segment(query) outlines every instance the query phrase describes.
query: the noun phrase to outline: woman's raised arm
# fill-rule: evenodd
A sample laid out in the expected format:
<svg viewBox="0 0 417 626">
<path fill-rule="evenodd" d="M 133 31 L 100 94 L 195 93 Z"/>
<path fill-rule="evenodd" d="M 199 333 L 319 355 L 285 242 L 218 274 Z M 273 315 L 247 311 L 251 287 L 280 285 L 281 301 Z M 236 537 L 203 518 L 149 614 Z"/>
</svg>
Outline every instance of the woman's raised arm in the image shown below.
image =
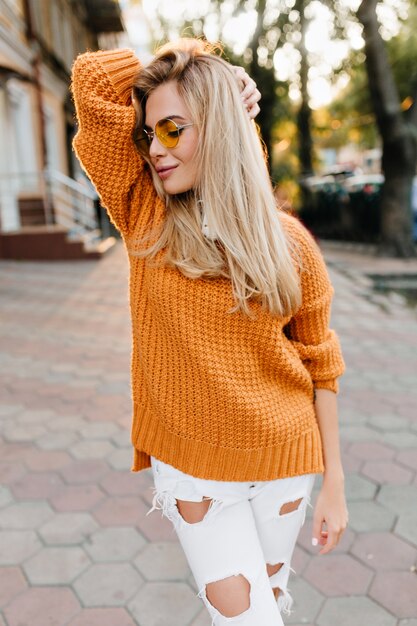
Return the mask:
<svg viewBox="0 0 417 626">
<path fill-rule="evenodd" d="M 74 149 L 84 169 L 95 186 L 102 202 L 109 214 L 111 220 L 123 235 L 128 233 L 137 216 L 138 206 L 128 206 L 134 186 L 152 186 L 151 178 L 144 161 L 136 151 L 132 138 L 135 121 L 135 113 L 131 101 L 131 92 L 134 76 L 140 69 L 140 62 L 131 50 L 125 49 L 113 50 L 82 54 L 75 60 L 72 77 L 72 88 L 79 127 L 73 142 Z"/>
</svg>

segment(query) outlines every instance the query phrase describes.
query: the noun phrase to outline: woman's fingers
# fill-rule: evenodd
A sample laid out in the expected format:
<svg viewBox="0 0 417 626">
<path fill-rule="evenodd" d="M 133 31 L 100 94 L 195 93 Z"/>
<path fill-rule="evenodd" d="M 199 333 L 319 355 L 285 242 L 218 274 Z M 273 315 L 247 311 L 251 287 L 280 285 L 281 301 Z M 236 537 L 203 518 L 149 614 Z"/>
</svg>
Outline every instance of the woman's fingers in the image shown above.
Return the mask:
<svg viewBox="0 0 417 626">
<path fill-rule="evenodd" d="M 335 531 L 330 529 L 328 533 L 327 534 L 327 538 L 325 542 L 325 547 L 322 548 L 319 552 L 320 555 L 325 554 L 331 551 L 338 544 L 339 538 L 339 533 Z"/>
<path fill-rule="evenodd" d="M 241 99 L 250 117 L 253 118 L 259 113 L 260 109 L 259 105 L 257 104 L 261 98 L 261 93 L 257 88 L 256 83 L 246 72 L 243 67 L 237 66 L 233 66 L 236 76 L 243 82 L 244 86 L 241 92 Z"/>
<path fill-rule="evenodd" d="M 242 100 L 247 107 L 250 108 L 254 105 L 260 100 L 261 96 L 260 92 L 256 89 L 245 98 L 244 96 L 244 92 L 241 93 Z"/>
<path fill-rule="evenodd" d="M 257 103 L 254 105 L 249 109 L 248 110 L 248 114 L 251 119 L 253 119 L 259 114 L 260 110 L 260 108 L 258 104 Z"/>
</svg>

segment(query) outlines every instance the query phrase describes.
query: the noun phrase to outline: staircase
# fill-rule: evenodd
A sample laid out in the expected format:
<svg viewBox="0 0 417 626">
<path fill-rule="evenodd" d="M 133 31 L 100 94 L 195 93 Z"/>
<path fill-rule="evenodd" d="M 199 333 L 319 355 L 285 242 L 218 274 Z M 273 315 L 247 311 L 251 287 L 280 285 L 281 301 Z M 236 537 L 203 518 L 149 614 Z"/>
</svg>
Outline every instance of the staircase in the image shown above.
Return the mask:
<svg viewBox="0 0 417 626">
<path fill-rule="evenodd" d="M 17 231 L 0 233 L 0 259 L 28 260 L 90 260 L 99 259 L 105 254 L 112 249 L 116 242 L 115 237 L 108 237 L 104 239 L 95 238 L 90 235 L 69 236 L 67 228 L 59 225 L 34 225 L 23 227 Z"/>
<path fill-rule="evenodd" d="M 12 230 L 0 230 L 0 258 L 7 259 L 34 260 L 81 260 L 98 259 L 112 249 L 116 242 L 116 238 L 111 236 L 103 238 L 102 233 L 98 227 L 95 204 L 97 197 L 95 190 L 70 178 L 59 172 L 48 170 L 42 172 L 14 175 L 0 181 L 1 188 L 0 201 L 8 203 L 8 211 L 18 211 L 20 227 Z"/>
</svg>

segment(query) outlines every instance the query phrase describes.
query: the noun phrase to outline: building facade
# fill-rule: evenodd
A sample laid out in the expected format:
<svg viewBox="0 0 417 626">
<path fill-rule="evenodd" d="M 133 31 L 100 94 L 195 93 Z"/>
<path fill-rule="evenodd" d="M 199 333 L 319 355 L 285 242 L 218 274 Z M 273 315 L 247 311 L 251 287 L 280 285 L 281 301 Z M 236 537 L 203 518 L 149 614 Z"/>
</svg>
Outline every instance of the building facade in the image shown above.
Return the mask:
<svg viewBox="0 0 417 626">
<path fill-rule="evenodd" d="M 45 224 L 82 225 L 94 228 L 94 191 L 82 173 L 71 147 L 75 129 L 75 114 L 69 91 L 71 67 L 76 56 L 83 51 L 126 44 L 126 37 L 120 8 L 116 0 L 0 0 L 0 233 L 9 233 L 25 227 Z"/>
</svg>

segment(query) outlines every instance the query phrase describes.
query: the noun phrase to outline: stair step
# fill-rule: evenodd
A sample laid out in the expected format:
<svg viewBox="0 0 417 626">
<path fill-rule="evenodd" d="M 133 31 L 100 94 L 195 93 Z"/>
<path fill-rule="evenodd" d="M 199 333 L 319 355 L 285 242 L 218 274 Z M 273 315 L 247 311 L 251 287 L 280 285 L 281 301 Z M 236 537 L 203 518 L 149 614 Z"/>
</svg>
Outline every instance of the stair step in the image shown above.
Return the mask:
<svg viewBox="0 0 417 626">
<path fill-rule="evenodd" d="M 97 232 L 90 236 L 85 234 L 76 238 L 68 236 L 68 230 L 60 225 L 42 226 L 24 226 L 18 231 L 0 233 L 0 258 L 31 260 L 88 260 L 99 259 L 115 245 L 116 241 L 115 237 L 109 237 L 103 240 L 97 239 Z"/>
</svg>

